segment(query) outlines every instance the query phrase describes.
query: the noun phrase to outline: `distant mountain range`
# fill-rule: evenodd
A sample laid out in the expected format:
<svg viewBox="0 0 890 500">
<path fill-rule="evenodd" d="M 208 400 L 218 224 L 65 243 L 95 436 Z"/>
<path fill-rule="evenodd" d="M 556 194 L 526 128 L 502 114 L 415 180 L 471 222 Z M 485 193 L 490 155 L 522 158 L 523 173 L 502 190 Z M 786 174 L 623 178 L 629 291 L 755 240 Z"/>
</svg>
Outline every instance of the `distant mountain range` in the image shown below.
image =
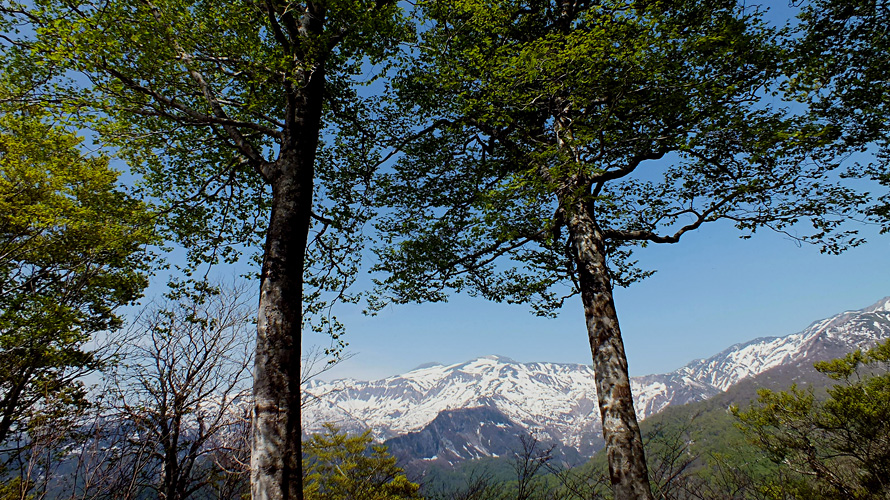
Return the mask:
<svg viewBox="0 0 890 500">
<path fill-rule="evenodd" d="M 602 446 L 600 417 L 596 401 L 593 370 L 587 365 L 538 362 L 520 363 L 501 356 L 488 356 L 449 366 L 437 364 L 422 366 L 405 374 L 375 381 L 339 380 L 327 383 L 314 381 L 305 389 L 318 400 L 303 411 L 304 433 L 320 431 L 324 422 L 332 422 L 348 430 L 371 429 L 377 439 L 386 439 L 392 452 L 406 460 L 448 463 L 485 456 L 498 456 L 516 447 L 517 434 L 530 433 L 542 441 L 560 443 L 565 457 L 589 457 Z M 865 309 L 847 312 L 816 322 L 800 333 L 779 337 L 763 337 L 731 347 L 707 359 L 696 360 L 673 372 L 632 378 L 632 386 L 638 418 L 645 419 L 669 406 L 704 400 L 722 392 L 742 381 L 771 371 L 790 381 L 799 370 L 809 369 L 815 361 L 839 357 L 856 348 L 867 347 L 890 336 L 890 296 Z"/>
</svg>

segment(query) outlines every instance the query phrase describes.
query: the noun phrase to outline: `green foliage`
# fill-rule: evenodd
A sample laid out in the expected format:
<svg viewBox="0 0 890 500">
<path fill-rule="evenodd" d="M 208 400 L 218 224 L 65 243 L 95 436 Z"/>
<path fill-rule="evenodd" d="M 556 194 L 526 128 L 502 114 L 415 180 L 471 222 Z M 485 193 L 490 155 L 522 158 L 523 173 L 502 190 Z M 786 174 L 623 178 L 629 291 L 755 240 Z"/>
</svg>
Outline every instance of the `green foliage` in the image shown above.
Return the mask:
<svg viewBox="0 0 890 500">
<path fill-rule="evenodd" d="M 759 12 L 735 1 L 702 2 L 695 0 L 664 2 L 609 0 L 599 2 L 430 0 L 418 4 L 429 25 L 422 33 L 418 60 L 404 66 L 396 82 L 400 101 L 431 131 L 408 146 L 384 184 L 386 204 L 392 207 L 377 225 L 383 234 L 377 269 L 388 274 L 378 284 L 383 302 L 445 301 L 453 289 L 499 302 L 529 303 L 538 315 L 554 315 L 568 297 L 582 295 L 599 387 L 616 496 L 643 496 L 648 485 L 629 391 L 611 391 L 611 387 L 625 387 L 626 367 L 611 287 L 627 285 L 650 274 L 634 266 L 632 250 L 653 243 L 677 243 L 685 233 L 721 220 L 736 226 L 746 238 L 764 227 L 821 244 L 826 251 L 837 252 L 861 241 L 839 227 L 865 197 L 836 182 L 834 159 L 822 148 L 836 136 L 836 130 L 768 102 L 783 80 L 782 65 L 787 59 L 783 36 L 765 25 Z"/>
<path fill-rule="evenodd" d="M 832 182 L 833 161 L 820 148 L 835 137 L 836 131 L 769 105 L 766 98 L 783 80 L 781 66 L 788 56 L 782 35 L 765 26 L 758 12 L 730 2 L 645 2 L 615 1 L 580 3 L 469 0 L 452 2 L 430 0 L 420 4 L 431 25 L 422 35 L 423 58 L 403 70 L 397 82 L 400 100 L 437 131 L 408 146 L 393 175 L 386 179 L 390 204 L 396 207 L 379 225 L 386 236 L 378 268 L 392 275 L 380 285 L 396 301 L 447 300 L 447 289 L 464 290 L 496 301 L 531 302 L 538 314 L 552 314 L 578 287 L 569 221 L 582 207 L 591 213 L 607 244 L 612 282 L 623 286 L 650 274 L 633 266 L 632 249 L 652 243 L 672 243 L 703 224 L 726 219 L 747 236 L 762 228 L 793 232 L 801 239 L 820 243 L 831 252 L 859 242 L 852 234 L 837 230 L 846 213 L 863 202 L 862 197 Z"/>
<path fill-rule="evenodd" d="M 27 494 L 29 487 L 24 484 L 18 477 L 10 480 L 0 483 L 0 500 L 29 500 L 33 497 Z"/>
<path fill-rule="evenodd" d="M 817 370 L 840 383 L 828 388 L 828 397 L 823 402 L 816 398 L 812 390 L 803 390 L 793 386 L 787 391 L 762 390 L 756 403 L 744 411 L 733 409 L 743 429 L 758 447 L 765 451 L 773 461 L 815 477 L 824 498 L 885 498 L 890 492 L 890 360 L 890 339 L 865 352 L 857 351 L 841 359 L 815 364 Z"/>
<path fill-rule="evenodd" d="M 396 458 L 388 454 L 385 446 L 371 444 L 370 430 L 361 435 L 351 436 L 341 432 L 333 425 L 328 424 L 324 433 L 314 435 L 302 444 L 303 458 L 303 497 L 309 500 L 388 500 L 420 498 L 418 494 L 419 485 L 410 482 L 396 464 Z"/>
<path fill-rule="evenodd" d="M 469 495 L 461 495 L 460 491 L 471 492 L 497 485 L 499 492 L 507 489 L 498 486 L 507 483 L 515 477 L 510 458 L 506 456 L 498 457 L 482 457 L 467 461 L 462 461 L 451 466 L 432 464 L 423 468 L 423 483 L 421 492 L 425 498 L 430 499 L 439 498 L 443 499 L 462 498 Z"/>
<path fill-rule="evenodd" d="M 496 457 L 487 457 L 458 463 L 453 466 L 442 465 L 423 468 L 423 497 L 433 500 L 591 500 L 605 497 L 609 480 L 604 468 L 584 466 L 569 468 L 564 460 L 554 454 L 557 444 L 546 445 L 530 435 L 520 435 L 512 452 Z"/>
<path fill-rule="evenodd" d="M 819 486 L 807 477 L 771 460 L 765 452 L 753 444 L 737 426 L 738 421 L 729 409 L 735 405 L 747 405 L 756 398 L 756 389 L 764 385 L 785 386 L 790 379 L 813 381 L 817 392 L 826 379 L 813 370 L 796 368 L 782 373 L 774 372 L 741 382 L 727 391 L 705 400 L 680 406 L 672 406 L 640 422 L 653 491 L 657 498 L 670 500 L 712 499 L 763 500 L 781 500 L 822 498 Z M 603 474 L 606 470 L 605 453 L 599 452 L 585 467 Z"/>
<path fill-rule="evenodd" d="M 797 41 L 795 49 L 795 67 L 799 72 L 794 89 L 808 92 L 808 98 L 826 119 L 843 126 L 846 142 L 859 145 L 873 141 L 890 146 L 888 119 L 890 115 L 890 43 L 885 28 L 890 21 L 890 3 L 885 0 L 814 0 L 804 4 L 799 29 L 802 35 Z"/>
<path fill-rule="evenodd" d="M 335 302 L 358 300 L 346 290 L 355 281 L 362 253 L 362 227 L 372 214 L 367 203 L 371 175 L 381 159 L 376 123 L 369 118 L 372 99 L 361 99 L 356 87 L 375 78 L 364 71 L 384 61 L 412 31 L 396 2 L 372 0 L 265 1 L 237 0 L 41 0 L 14 2 L 3 13 L 30 24 L 10 42 L 29 49 L 37 64 L 59 65 L 71 80 L 53 79 L 52 97 L 68 111 L 89 114 L 103 142 L 114 146 L 142 181 L 143 194 L 160 204 L 164 233 L 187 250 L 190 272 L 198 265 L 237 261 L 244 252 L 263 261 L 257 336 L 254 395 L 253 495 L 292 496 L 299 481 L 299 386 L 299 349 L 303 332 L 313 330 L 330 332 L 334 339 L 329 354 L 338 354 L 344 343 L 338 339 L 341 329 L 328 308 Z M 318 146 L 325 131 L 333 141 L 330 149 Z M 330 154 L 332 148 L 348 151 L 341 155 Z"/>
<path fill-rule="evenodd" d="M 414 32 L 395 2 L 344 0 L 316 2 L 285 2 L 152 0 L 76 1 L 41 0 L 34 2 L 9 2 L 8 17 L 28 26 L 14 40 L 30 58 L 24 60 L 35 67 L 58 67 L 89 79 L 89 87 L 80 78 L 54 78 L 49 97 L 90 124 L 140 178 L 139 190 L 159 204 L 165 236 L 186 249 L 190 268 L 206 263 L 233 262 L 245 255 L 259 260 L 270 215 L 274 168 L 286 166 L 287 175 L 294 175 L 293 155 L 306 162 L 310 180 L 303 194 L 313 215 L 306 223 L 313 225 L 304 258 L 304 320 L 317 330 L 339 331 L 328 310 L 331 301 L 354 301 L 347 289 L 357 276 L 362 244 L 361 230 L 372 214 L 368 205 L 373 170 L 380 161 L 381 129 L 387 122 L 374 120 L 375 98 L 362 98 L 358 90 L 386 72 L 386 59 Z M 318 129 L 310 132 L 302 121 L 317 106 L 322 109 L 321 125 L 327 142 L 319 143 Z M 311 82 L 322 82 L 321 90 L 308 88 Z M 302 25 L 315 18 L 321 27 Z"/>
<path fill-rule="evenodd" d="M 843 132 L 839 146 L 843 148 L 862 149 L 874 143 L 879 147 L 876 162 L 863 168 L 852 169 L 852 176 L 869 176 L 885 186 L 890 186 L 887 162 L 890 157 L 890 39 L 885 28 L 890 22 L 890 3 L 886 0 L 814 0 L 805 4 L 801 15 L 800 36 L 796 41 L 794 68 L 798 71 L 791 90 L 798 92 L 826 122 L 840 126 Z M 882 232 L 890 231 L 890 196 L 886 194 L 877 198 L 869 213 L 882 225 Z"/>
<path fill-rule="evenodd" d="M 110 168 L 106 157 L 83 157 L 78 137 L 51 124 L 40 110 L 27 108 L 15 110 L 7 106 L 0 112 L 0 291 L 0 443 L 45 411 L 57 411 L 66 407 L 84 405 L 85 388 L 77 378 L 99 367 L 103 359 L 85 347 L 95 333 L 116 329 L 122 322 L 115 309 L 137 299 L 146 285 L 150 258 L 144 247 L 155 240 L 153 221 L 145 205 L 117 187 L 118 173 Z"/>
</svg>

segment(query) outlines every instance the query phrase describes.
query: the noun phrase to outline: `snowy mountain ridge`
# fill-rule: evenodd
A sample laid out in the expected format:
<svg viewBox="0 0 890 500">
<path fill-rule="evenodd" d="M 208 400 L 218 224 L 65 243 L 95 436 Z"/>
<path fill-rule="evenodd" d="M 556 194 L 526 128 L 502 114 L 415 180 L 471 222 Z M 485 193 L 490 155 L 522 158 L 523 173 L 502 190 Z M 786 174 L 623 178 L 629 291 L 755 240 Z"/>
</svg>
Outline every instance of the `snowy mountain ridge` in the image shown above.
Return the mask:
<svg viewBox="0 0 890 500">
<path fill-rule="evenodd" d="M 339 380 L 327 383 L 314 381 L 304 390 L 317 398 L 317 403 L 306 408 L 303 413 L 304 433 L 319 431 L 323 422 L 332 422 L 348 430 L 372 429 L 377 438 L 384 439 L 423 429 L 443 411 L 479 407 L 495 408 L 514 422 L 543 438 L 558 441 L 585 454 L 592 453 L 591 442 L 597 441 L 601 427 L 592 368 L 586 365 L 541 362 L 521 363 L 499 356 L 485 356 L 467 362 L 448 365 L 424 365 L 407 373 L 375 381 Z M 638 418 L 643 419 L 670 405 L 702 400 L 724 391 L 740 381 L 783 365 L 808 363 L 839 356 L 858 347 L 866 347 L 890 336 L 890 301 L 889 297 L 865 309 L 845 312 L 812 324 L 802 332 L 782 337 L 766 337 L 735 345 L 709 358 L 696 360 L 671 373 L 633 377 L 632 386 Z"/>
</svg>

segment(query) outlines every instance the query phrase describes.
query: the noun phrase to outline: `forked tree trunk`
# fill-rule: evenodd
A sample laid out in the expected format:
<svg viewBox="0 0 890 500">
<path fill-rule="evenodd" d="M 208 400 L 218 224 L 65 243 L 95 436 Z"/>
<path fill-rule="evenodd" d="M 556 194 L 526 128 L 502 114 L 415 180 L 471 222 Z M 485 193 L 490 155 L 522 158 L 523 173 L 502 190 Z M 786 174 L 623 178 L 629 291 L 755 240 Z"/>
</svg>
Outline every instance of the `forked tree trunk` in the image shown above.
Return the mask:
<svg viewBox="0 0 890 500">
<path fill-rule="evenodd" d="M 607 266 L 605 242 L 601 231 L 592 215 L 592 208 L 580 202 L 569 216 L 568 224 L 573 244 L 595 375 L 596 387 L 613 493 L 616 500 L 653 500 L 651 492 L 641 436 L 634 409 L 626 358 L 612 293 L 612 287 Z"/>
<path fill-rule="evenodd" d="M 272 186 L 272 205 L 264 252 L 257 331 L 258 331 L 254 375 L 254 409 L 252 421 L 251 480 L 251 500 L 303 500 L 302 475 L 300 385 L 301 342 L 305 256 L 311 220 L 313 197 L 314 167 L 321 127 L 321 119 L 326 81 L 325 61 L 322 56 L 309 68 L 302 68 L 297 74 L 302 84 L 291 87 L 287 96 L 286 125 L 278 159 L 265 172 L 266 181 Z M 326 17 L 324 3 L 308 2 L 298 29 L 312 35 L 321 35 Z"/>
</svg>

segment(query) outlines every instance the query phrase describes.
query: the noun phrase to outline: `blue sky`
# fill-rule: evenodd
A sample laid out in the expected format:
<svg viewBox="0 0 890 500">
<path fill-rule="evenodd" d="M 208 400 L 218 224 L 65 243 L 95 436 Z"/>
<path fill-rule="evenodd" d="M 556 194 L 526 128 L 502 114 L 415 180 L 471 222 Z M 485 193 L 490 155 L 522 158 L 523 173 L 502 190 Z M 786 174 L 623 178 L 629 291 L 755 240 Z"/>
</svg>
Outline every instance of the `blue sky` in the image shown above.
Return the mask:
<svg viewBox="0 0 890 500">
<path fill-rule="evenodd" d="M 799 244 L 782 235 L 764 231 L 745 241 L 730 224 L 715 224 L 686 235 L 675 245 L 655 245 L 636 251 L 642 267 L 658 270 L 653 276 L 626 289 L 616 289 L 615 298 L 632 376 L 670 371 L 698 358 L 708 357 L 736 343 L 762 336 L 782 336 L 800 331 L 814 321 L 842 311 L 866 307 L 890 294 L 890 235 L 879 236 L 875 227 L 859 227 L 870 241 L 839 256 L 822 255 L 817 247 Z M 354 356 L 320 377 L 326 379 L 345 377 L 374 379 L 408 371 L 419 364 L 432 361 L 451 363 L 491 354 L 504 355 L 523 362 L 542 361 L 590 364 L 591 358 L 580 300 L 568 301 L 557 319 L 536 318 L 525 307 L 497 304 L 464 296 L 454 296 L 448 303 L 394 306 L 371 318 L 344 309 L 338 314 L 348 327 L 349 352 Z M 768 19 L 778 25 L 795 15 L 797 9 L 784 0 L 763 2 L 769 9 Z M 308 335 L 304 345 L 327 342 L 320 336 Z"/>
<path fill-rule="evenodd" d="M 671 371 L 696 358 L 708 357 L 734 344 L 762 336 L 779 336 L 798 332 L 816 320 L 847 310 L 863 308 L 890 294 L 890 237 L 877 235 L 874 228 L 862 227 L 872 240 L 839 256 L 822 255 L 816 246 L 800 246 L 783 235 L 768 232 L 760 233 L 750 240 L 739 240 L 737 231 L 729 225 L 706 226 L 686 236 L 676 245 L 655 245 L 639 251 L 640 264 L 658 270 L 655 275 L 626 289 L 616 289 L 615 298 L 632 376 Z M 348 326 L 347 340 L 352 357 L 321 377 L 327 379 L 346 377 L 374 379 L 405 372 L 429 360 L 450 364 L 489 354 L 500 354 L 522 362 L 543 361 L 589 364 L 591 359 L 580 300 L 569 301 L 556 319 L 535 318 L 525 306 L 502 305 L 464 296 L 455 296 L 449 303 L 391 306 L 373 318 L 341 310 L 341 318 Z M 323 337 L 310 335 L 307 341 L 325 342 Z"/>
<path fill-rule="evenodd" d="M 879 236 L 875 228 L 861 227 L 871 241 L 840 256 L 822 255 L 816 246 L 801 246 L 782 235 L 763 230 L 750 240 L 741 240 L 731 224 L 715 224 L 686 235 L 675 245 L 653 245 L 636 253 L 643 268 L 658 270 L 653 276 L 629 288 L 615 290 L 615 299 L 632 375 L 669 372 L 697 358 L 708 357 L 736 343 L 762 336 L 778 336 L 798 332 L 814 321 L 846 310 L 863 308 L 890 294 L 890 235 Z M 455 363 L 490 354 L 500 354 L 522 362 L 541 361 L 590 364 L 591 357 L 579 298 L 567 302 L 556 320 L 534 317 L 525 306 L 504 305 L 457 294 L 448 303 L 390 306 L 374 317 L 363 316 L 357 308 L 342 307 L 336 312 L 347 327 L 348 352 L 353 356 L 321 377 L 327 379 L 346 377 L 373 379 L 401 373 L 427 362 Z M 775 22 L 789 18 L 793 11 L 786 0 L 771 2 Z M 307 332 L 303 346 L 328 345 L 328 338 Z M 154 284 L 152 293 L 163 288 L 162 282 Z"/>
</svg>

